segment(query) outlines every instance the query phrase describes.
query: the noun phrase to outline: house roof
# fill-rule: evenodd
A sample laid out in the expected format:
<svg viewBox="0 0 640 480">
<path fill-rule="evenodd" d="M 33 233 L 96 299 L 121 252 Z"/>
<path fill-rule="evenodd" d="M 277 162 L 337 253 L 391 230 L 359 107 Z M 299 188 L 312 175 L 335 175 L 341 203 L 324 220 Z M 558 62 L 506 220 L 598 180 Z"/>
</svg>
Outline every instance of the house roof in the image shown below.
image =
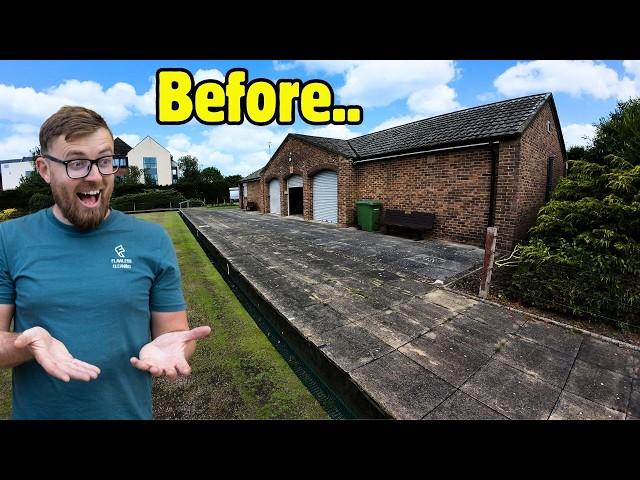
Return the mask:
<svg viewBox="0 0 640 480">
<path fill-rule="evenodd" d="M 352 148 L 347 140 L 329 138 L 325 137 L 320 137 L 298 134 L 290 134 L 291 137 L 297 138 L 330 151 L 344 156 L 350 158 L 357 155 Z"/>
<path fill-rule="evenodd" d="M 240 180 L 240 182 L 245 182 L 259 180 L 261 174 L 264 169 L 264 167 L 260 169 L 253 172 Z"/>
<path fill-rule="evenodd" d="M 117 136 L 114 140 L 114 155 L 117 156 L 126 156 L 128 153 L 132 148 L 132 147 L 128 145 L 128 144 L 118 137 Z"/>
<path fill-rule="evenodd" d="M 521 134 L 531 120 L 544 104 L 551 96 L 550 92 L 502 101 L 436 116 L 365 135 L 349 140 L 351 146 L 357 154 L 357 160 L 397 153 L 416 151 L 443 146 L 461 145 L 493 140 Z"/>
<path fill-rule="evenodd" d="M 289 133 L 288 137 L 293 137 L 332 152 L 351 158 L 354 162 L 439 148 L 463 146 L 517 136 L 523 132 L 546 102 L 550 102 L 553 114 L 558 127 L 558 133 L 564 154 L 564 144 L 555 106 L 551 93 L 543 93 L 493 103 L 440 115 L 345 140 Z M 247 177 L 242 181 L 259 179 L 260 170 Z M 275 157 L 285 142 L 283 142 L 271 158 Z"/>
</svg>

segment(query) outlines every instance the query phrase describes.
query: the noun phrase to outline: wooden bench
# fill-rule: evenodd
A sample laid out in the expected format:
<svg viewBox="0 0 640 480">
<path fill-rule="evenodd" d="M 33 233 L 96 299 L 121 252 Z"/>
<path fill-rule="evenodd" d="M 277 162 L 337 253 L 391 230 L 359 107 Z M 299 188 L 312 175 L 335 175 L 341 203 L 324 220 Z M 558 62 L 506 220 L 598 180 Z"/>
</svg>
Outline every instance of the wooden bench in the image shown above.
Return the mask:
<svg viewBox="0 0 640 480">
<path fill-rule="evenodd" d="M 247 201 L 249 202 L 246 202 L 246 210 L 249 211 L 255 211 L 257 210 L 257 206 L 256 202 L 251 201 Z"/>
<path fill-rule="evenodd" d="M 401 210 L 385 210 L 384 219 L 385 233 L 389 233 L 391 228 L 399 227 L 417 231 L 418 234 L 416 239 L 420 241 L 423 237 L 423 233 L 432 229 L 435 221 L 435 216 L 433 213 L 423 212 L 414 212 L 406 213 Z"/>
</svg>

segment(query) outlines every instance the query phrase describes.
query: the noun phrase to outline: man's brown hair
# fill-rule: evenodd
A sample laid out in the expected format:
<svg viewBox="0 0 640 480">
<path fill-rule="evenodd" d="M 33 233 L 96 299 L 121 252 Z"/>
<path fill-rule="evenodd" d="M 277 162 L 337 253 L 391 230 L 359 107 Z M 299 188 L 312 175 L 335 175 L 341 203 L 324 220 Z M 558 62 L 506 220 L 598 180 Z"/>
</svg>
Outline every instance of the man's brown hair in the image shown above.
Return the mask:
<svg viewBox="0 0 640 480">
<path fill-rule="evenodd" d="M 47 153 L 49 144 L 52 140 L 61 135 L 65 135 L 65 140 L 72 140 L 75 138 L 90 134 L 101 128 L 107 129 L 113 138 L 113 134 L 107 124 L 103 117 L 94 111 L 80 106 L 64 106 L 46 120 L 41 127 L 39 134 L 39 138 L 42 154 Z"/>
</svg>

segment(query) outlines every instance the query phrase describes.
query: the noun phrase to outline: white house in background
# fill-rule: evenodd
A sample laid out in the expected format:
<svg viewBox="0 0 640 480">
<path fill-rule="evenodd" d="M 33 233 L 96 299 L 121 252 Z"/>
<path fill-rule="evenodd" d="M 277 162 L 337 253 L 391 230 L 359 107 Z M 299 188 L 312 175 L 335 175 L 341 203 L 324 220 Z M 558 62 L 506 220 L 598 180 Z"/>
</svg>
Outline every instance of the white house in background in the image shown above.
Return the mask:
<svg viewBox="0 0 640 480">
<path fill-rule="evenodd" d="M 134 166 L 138 167 L 143 174 L 140 179 L 144 180 L 144 175 L 150 175 L 155 178 L 157 185 L 172 185 L 177 179 L 177 169 L 169 151 L 148 135 L 127 153 L 129 167 Z"/>
<path fill-rule="evenodd" d="M 0 160 L 0 166 L 1 186 L 3 191 L 16 189 L 19 186 L 21 177 L 36 174 L 31 156 L 20 159 Z"/>
</svg>

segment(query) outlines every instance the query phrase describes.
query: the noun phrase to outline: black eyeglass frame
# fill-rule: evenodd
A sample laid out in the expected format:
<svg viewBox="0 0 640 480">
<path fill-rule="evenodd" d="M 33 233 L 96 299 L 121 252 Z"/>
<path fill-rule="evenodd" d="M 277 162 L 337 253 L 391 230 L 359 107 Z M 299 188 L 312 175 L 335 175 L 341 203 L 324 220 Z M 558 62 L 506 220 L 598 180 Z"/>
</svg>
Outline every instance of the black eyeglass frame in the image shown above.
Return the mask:
<svg viewBox="0 0 640 480">
<path fill-rule="evenodd" d="M 82 158 L 73 159 L 69 160 L 61 160 L 48 154 L 42 154 L 41 156 L 48 159 L 65 165 L 65 170 L 67 174 L 70 179 L 79 179 L 84 178 L 89 175 L 94 164 L 95 164 L 100 174 L 104 176 L 111 175 L 115 174 L 118 170 L 119 166 L 117 165 L 113 168 L 113 162 L 112 164 L 113 172 L 109 173 L 103 173 L 100 169 L 98 162 L 104 158 L 111 157 L 112 161 L 118 158 L 114 155 L 106 155 L 94 160 Z M 73 177 L 69 174 L 68 169 L 68 164 L 75 161 L 79 161 L 80 160 L 85 160 L 90 162 L 90 167 L 87 171 L 86 174 L 80 177 Z"/>
</svg>

